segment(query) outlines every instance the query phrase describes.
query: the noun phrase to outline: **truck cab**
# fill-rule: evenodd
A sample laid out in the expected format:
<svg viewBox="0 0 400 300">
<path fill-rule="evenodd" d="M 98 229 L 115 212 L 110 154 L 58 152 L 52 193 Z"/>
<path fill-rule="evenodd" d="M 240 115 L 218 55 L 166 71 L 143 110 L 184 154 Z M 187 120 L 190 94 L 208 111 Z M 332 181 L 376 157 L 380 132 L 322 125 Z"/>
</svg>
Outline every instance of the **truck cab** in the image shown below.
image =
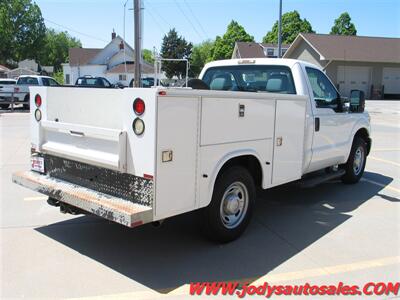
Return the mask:
<svg viewBox="0 0 400 300">
<path fill-rule="evenodd" d="M 353 91 L 349 100 L 342 98 L 327 76 L 318 68 L 302 61 L 287 59 L 256 59 L 218 61 L 207 64 L 191 88 L 168 88 L 164 87 L 113 89 L 62 87 L 31 87 L 31 141 L 32 145 L 31 170 L 13 174 L 14 182 L 49 196 L 49 204 L 60 207 L 62 212 L 94 214 L 129 227 L 162 220 L 194 210 L 202 210 L 205 230 L 211 238 L 223 242 L 233 241 L 242 234 L 250 221 L 256 197 L 256 186 L 265 189 L 291 182 L 312 180 L 322 181 L 338 177 L 346 184 L 357 183 L 363 174 L 367 157 L 371 146 L 369 116 L 364 110 L 365 102 L 362 91 Z M 330 172 L 322 175 L 317 171 L 329 168 Z"/>
<path fill-rule="evenodd" d="M 348 99 L 342 98 L 335 86 L 324 72 L 314 65 L 306 62 L 290 59 L 240 59 L 232 66 L 234 60 L 217 61 L 207 64 L 199 76 L 213 89 L 278 93 L 303 95 L 307 97 L 306 109 L 305 144 L 303 164 L 303 170 L 304 174 L 335 165 L 345 163 L 349 154 L 354 136 L 360 129 L 367 143 L 367 151 L 371 148 L 369 117 L 367 112 L 354 114 L 350 107 Z M 260 65 L 269 66 L 263 69 Z"/>
</svg>

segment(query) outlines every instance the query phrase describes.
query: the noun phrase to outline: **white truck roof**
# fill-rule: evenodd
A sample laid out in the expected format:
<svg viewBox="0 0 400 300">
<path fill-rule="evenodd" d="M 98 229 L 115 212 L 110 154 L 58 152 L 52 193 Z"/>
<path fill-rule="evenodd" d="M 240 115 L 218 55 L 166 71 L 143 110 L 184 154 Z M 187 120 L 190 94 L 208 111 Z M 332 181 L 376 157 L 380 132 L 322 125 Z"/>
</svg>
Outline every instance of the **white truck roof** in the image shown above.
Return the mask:
<svg viewBox="0 0 400 300">
<path fill-rule="evenodd" d="M 53 77 L 42 75 L 21 75 L 17 78 L 31 77 L 32 78 L 51 78 Z"/>
<path fill-rule="evenodd" d="M 294 59 L 272 58 L 244 58 L 242 59 L 234 59 L 220 60 L 207 63 L 204 67 L 199 77 L 202 78 L 206 70 L 212 67 L 228 66 L 241 65 L 273 65 L 286 66 L 292 68 L 296 63 L 311 67 L 320 69 L 319 67 L 301 60 Z"/>
</svg>

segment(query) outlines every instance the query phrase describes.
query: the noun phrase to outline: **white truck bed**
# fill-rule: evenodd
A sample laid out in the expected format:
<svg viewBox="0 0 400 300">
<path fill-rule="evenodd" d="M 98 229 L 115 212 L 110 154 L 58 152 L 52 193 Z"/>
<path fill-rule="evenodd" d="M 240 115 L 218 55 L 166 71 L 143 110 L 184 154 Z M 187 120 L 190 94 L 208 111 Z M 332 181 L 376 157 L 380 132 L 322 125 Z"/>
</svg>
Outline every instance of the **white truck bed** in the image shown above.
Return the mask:
<svg viewBox="0 0 400 300">
<path fill-rule="evenodd" d="M 303 150 L 306 103 L 306 96 L 263 93 L 154 88 L 150 89 L 89 89 L 60 87 L 54 88 L 36 87 L 31 89 L 31 95 L 40 94 L 43 100 L 41 108 L 42 120 L 38 123 L 32 113 L 31 122 L 33 148 L 47 158 L 47 162 L 53 169 L 45 174 L 39 174 L 32 171 L 13 175 L 15 182 L 87 211 L 129 226 L 136 222 L 143 223 L 158 220 L 209 205 L 215 180 L 219 170 L 225 162 L 236 155 L 254 155 L 258 159 L 263 171 L 262 188 L 270 187 L 301 178 L 302 172 Z M 109 171 L 101 176 L 110 179 L 109 185 L 112 190 L 127 175 L 146 191 L 128 199 L 125 195 L 115 194 L 110 196 L 104 182 L 95 185 L 90 183 L 100 181 L 93 174 L 104 169 Z M 131 122 L 137 117 L 132 109 L 132 103 L 138 96 L 146 102 L 146 111 L 141 117 L 145 124 L 145 133 L 141 136 L 134 135 Z M 66 168 L 75 162 L 94 167 L 85 175 L 85 168 L 78 164 L 69 176 Z M 162 162 L 162 151 L 172 151 L 172 162 Z M 74 176 L 88 176 L 82 182 L 73 178 L 73 172 L 78 173 L 80 168 L 82 173 Z M 141 204 L 142 197 L 146 197 L 146 205 Z M 31 98 L 31 107 L 36 106 Z M 57 159 L 65 164 L 60 166 Z M 243 117 L 238 113 L 243 109 Z"/>
</svg>

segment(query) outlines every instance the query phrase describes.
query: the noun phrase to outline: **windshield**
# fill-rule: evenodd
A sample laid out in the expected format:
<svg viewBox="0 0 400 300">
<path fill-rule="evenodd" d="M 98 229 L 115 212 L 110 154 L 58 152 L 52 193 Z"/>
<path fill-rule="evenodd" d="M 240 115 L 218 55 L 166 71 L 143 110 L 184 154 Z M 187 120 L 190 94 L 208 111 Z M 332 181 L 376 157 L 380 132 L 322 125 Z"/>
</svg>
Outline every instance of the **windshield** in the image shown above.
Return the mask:
<svg viewBox="0 0 400 300">
<path fill-rule="evenodd" d="M 76 84 L 79 85 L 98 86 L 101 86 L 101 82 L 96 78 L 79 78 Z"/>
<path fill-rule="evenodd" d="M 38 85 L 38 79 L 33 77 L 20 77 L 17 82 L 18 85 Z"/>
<path fill-rule="evenodd" d="M 17 83 L 15 81 L 5 80 L 0 80 L 0 84 L 3 85 L 13 85 Z"/>
<path fill-rule="evenodd" d="M 207 70 L 203 77 L 203 81 L 208 84 L 211 90 L 249 91 L 254 92 L 269 92 L 289 94 L 296 94 L 296 92 L 290 68 L 285 66 L 252 65 L 239 65 L 237 66 L 227 66 L 213 67 Z"/>
</svg>

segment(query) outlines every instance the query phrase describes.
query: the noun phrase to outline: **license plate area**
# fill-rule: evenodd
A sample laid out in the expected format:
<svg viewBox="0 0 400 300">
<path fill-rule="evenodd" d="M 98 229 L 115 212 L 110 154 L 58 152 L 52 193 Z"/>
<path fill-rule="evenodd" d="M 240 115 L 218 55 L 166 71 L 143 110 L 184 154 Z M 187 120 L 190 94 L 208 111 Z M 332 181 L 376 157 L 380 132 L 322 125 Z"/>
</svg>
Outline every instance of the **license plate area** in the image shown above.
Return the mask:
<svg viewBox="0 0 400 300">
<path fill-rule="evenodd" d="M 32 156 L 31 157 L 31 170 L 34 171 L 41 173 L 45 173 L 45 168 L 44 157 L 36 155 Z"/>
</svg>

